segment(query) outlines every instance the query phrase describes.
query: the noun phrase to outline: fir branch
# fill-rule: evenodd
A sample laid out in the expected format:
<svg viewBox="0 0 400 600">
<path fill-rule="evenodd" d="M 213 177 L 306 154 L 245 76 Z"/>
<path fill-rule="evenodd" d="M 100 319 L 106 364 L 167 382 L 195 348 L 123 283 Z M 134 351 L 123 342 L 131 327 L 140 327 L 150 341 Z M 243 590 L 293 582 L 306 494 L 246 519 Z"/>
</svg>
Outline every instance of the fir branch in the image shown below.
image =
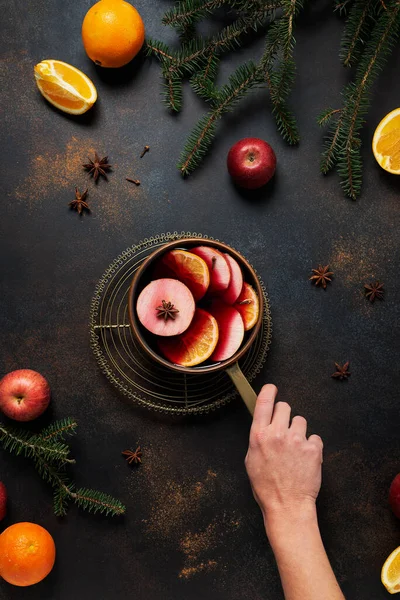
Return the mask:
<svg viewBox="0 0 400 600">
<path fill-rule="evenodd" d="M 330 126 L 330 128 L 324 142 L 324 151 L 321 158 L 320 165 L 320 169 L 323 174 L 327 174 L 337 162 L 339 150 L 339 144 L 341 140 L 341 126 L 342 124 L 341 109 L 336 109 L 340 112 L 335 111 L 335 115 L 338 116 L 336 124 Z M 319 123 L 321 125 L 327 124 L 333 117 L 333 112 L 330 108 L 330 114 L 326 116 L 324 122 L 324 113 L 320 114 Z"/>
<path fill-rule="evenodd" d="M 217 89 L 214 84 L 220 60 L 213 54 L 210 55 L 204 68 L 196 74 L 190 79 L 190 83 L 193 90 L 196 94 L 207 102 L 211 102 L 216 97 Z"/>
<path fill-rule="evenodd" d="M 339 11 L 339 14 L 344 14 L 346 15 L 354 0 L 335 0 L 334 5 L 334 9 L 335 11 Z"/>
<path fill-rule="evenodd" d="M 373 83 L 385 64 L 388 56 L 398 37 L 400 26 L 400 4 L 398 0 L 387 3 L 387 9 L 380 14 L 358 66 L 355 82 L 348 85 L 345 89 L 345 104 L 343 109 L 342 124 L 344 142 L 338 156 L 338 172 L 342 180 L 342 186 L 346 194 L 352 199 L 356 199 L 360 195 L 362 180 L 362 170 L 360 150 L 361 142 L 359 136 L 359 132 L 362 127 L 369 105 L 369 93 Z"/>
<path fill-rule="evenodd" d="M 181 31 L 194 24 L 202 19 L 213 11 L 228 3 L 228 0 L 206 0 L 205 2 L 201 0 L 187 0 L 184 2 L 180 2 L 176 7 L 166 12 L 162 20 L 162 23 L 176 28 Z"/>
<path fill-rule="evenodd" d="M 287 105 L 287 99 L 291 92 L 295 77 L 296 68 L 293 56 L 293 52 L 295 41 L 293 33 L 294 20 L 303 5 L 301 0 L 291 0 L 285 3 L 285 14 L 279 21 L 272 24 L 266 38 L 266 47 L 260 65 L 269 89 L 272 106 L 272 112 L 277 124 L 278 130 L 286 141 L 293 145 L 299 143 L 299 133 L 295 117 Z M 273 66 L 274 60 L 281 52 L 281 59 L 277 67 Z"/>
<path fill-rule="evenodd" d="M 144 48 L 147 56 L 156 56 L 161 62 L 166 60 L 170 61 L 174 60 L 174 57 L 168 46 L 162 42 L 157 40 L 153 40 L 150 38 L 148 38 L 145 43 Z"/>
<path fill-rule="evenodd" d="M 67 434 L 70 435 L 76 434 L 76 429 L 78 425 L 75 419 L 70 418 L 66 418 L 59 421 L 57 421 L 41 431 L 39 436 L 43 441 L 47 441 L 51 439 L 57 439 Z"/>
<path fill-rule="evenodd" d="M 43 440 L 40 436 L 2 424 L 0 424 L 0 442 L 5 450 L 18 455 L 24 454 L 24 456 L 31 458 L 38 454 L 40 454 L 50 461 L 67 462 L 71 464 L 75 464 L 75 460 L 69 458 L 70 449 L 67 445 L 56 440 L 50 441 Z"/>
<path fill-rule="evenodd" d="M 211 89 L 216 73 L 216 65 L 217 57 L 223 53 L 233 50 L 240 45 L 242 38 L 251 31 L 255 31 L 266 23 L 267 18 L 271 16 L 276 5 L 260 5 L 248 16 L 241 16 L 233 23 L 225 27 L 217 35 L 205 39 L 195 38 L 183 44 L 179 50 L 174 53 L 164 44 L 158 41 L 148 40 L 146 46 L 147 55 L 153 55 L 159 58 L 163 66 L 163 74 L 165 79 L 164 90 L 164 102 L 172 110 L 176 112 L 180 111 L 182 107 L 182 89 L 180 80 L 187 76 L 193 76 L 193 86 L 204 98 Z"/>
<path fill-rule="evenodd" d="M 327 108 L 318 116 L 317 121 L 319 126 L 324 126 L 328 124 L 334 116 L 341 112 L 341 109 L 337 109 Z"/>
<path fill-rule="evenodd" d="M 216 126 L 216 121 L 226 112 L 233 109 L 236 104 L 245 94 L 249 89 L 261 84 L 260 73 L 257 67 L 252 62 L 239 67 L 232 75 L 228 83 L 220 89 L 213 100 L 213 108 L 209 113 L 202 117 L 189 137 L 181 157 L 178 167 L 183 175 L 187 175 L 197 167 L 208 150 L 212 142 Z"/>
<path fill-rule="evenodd" d="M 117 516 L 123 515 L 127 508 L 117 499 L 100 491 L 81 488 L 75 491 L 72 483 L 68 481 L 65 474 L 59 472 L 39 456 L 35 462 L 43 478 L 49 482 L 55 489 L 54 498 L 54 507 L 56 516 L 62 516 L 66 514 L 66 510 L 68 499 L 72 500 L 79 506 L 89 512 Z"/>
<path fill-rule="evenodd" d="M 90 512 L 97 513 L 103 513 L 107 515 L 120 516 L 126 512 L 126 507 L 117 499 L 105 493 L 85 488 L 81 488 L 71 495 L 77 505 Z"/>
<path fill-rule="evenodd" d="M 74 419 L 67 418 L 62 420 L 55 422 L 37 434 L 0 424 L 0 443 L 6 451 L 19 455 L 23 455 L 32 459 L 38 472 L 45 481 L 51 484 L 54 489 L 54 508 L 56 516 L 62 516 L 66 513 L 68 500 L 72 500 L 78 505 L 92 512 L 100 512 L 113 515 L 119 515 L 125 513 L 125 508 L 121 502 L 108 495 L 96 491 L 83 489 L 75 491 L 73 483 L 69 481 L 64 471 L 67 464 L 72 464 L 76 462 L 69 457 L 70 450 L 67 445 L 59 441 L 64 435 L 76 433 L 77 424 Z"/>
<path fill-rule="evenodd" d="M 345 66 L 350 66 L 357 61 L 361 54 L 366 40 L 369 36 L 374 22 L 374 17 L 376 10 L 376 4 L 380 0 L 356 0 L 351 9 L 347 20 L 345 26 L 342 38 L 340 54 L 340 58 Z"/>
<path fill-rule="evenodd" d="M 172 75 L 169 69 L 164 69 L 164 76 L 165 82 L 163 83 L 164 93 L 164 102 L 167 107 L 176 112 L 180 112 L 182 108 L 183 100 L 183 96 L 182 83 L 179 77 Z"/>
</svg>

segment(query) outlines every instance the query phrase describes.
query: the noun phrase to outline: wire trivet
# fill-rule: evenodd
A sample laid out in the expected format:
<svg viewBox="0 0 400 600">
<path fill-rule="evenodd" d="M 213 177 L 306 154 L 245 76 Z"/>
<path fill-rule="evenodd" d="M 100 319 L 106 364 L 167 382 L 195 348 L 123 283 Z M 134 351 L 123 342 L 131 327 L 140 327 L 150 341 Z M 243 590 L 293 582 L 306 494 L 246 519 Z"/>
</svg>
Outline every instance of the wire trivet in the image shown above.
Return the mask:
<svg viewBox="0 0 400 600">
<path fill-rule="evenodd" d="M 109 266 L 97 284 L 90 311 L 90 328 L 91 346 L 101 370 L 117 389 L 137 404 L 165 413 L 180 415 L 202 413 L 221 407 L 237 396 L 237 392 L 227 374 L 220 372 L 207 374 L 189 375 L 173 372 L 153 362 L 143 352 L 131 333 L 128 314 L 128 294 L 130 285 L 135 272 L 147 256 L 160 246 L 170 241 L 186 238 L 214 239 L 197 233 L 181 232 L 168 233 L 148 238 L 122 252 Z M 259 277 L 264 297 L 264 312 L 261 330 L 253 345 L 240 362 L 240 367 L 250 382 L 260 371 L 266 359 L 272 336 L 272 326 L 268 296 L 264 285 Z"/>
</svg>

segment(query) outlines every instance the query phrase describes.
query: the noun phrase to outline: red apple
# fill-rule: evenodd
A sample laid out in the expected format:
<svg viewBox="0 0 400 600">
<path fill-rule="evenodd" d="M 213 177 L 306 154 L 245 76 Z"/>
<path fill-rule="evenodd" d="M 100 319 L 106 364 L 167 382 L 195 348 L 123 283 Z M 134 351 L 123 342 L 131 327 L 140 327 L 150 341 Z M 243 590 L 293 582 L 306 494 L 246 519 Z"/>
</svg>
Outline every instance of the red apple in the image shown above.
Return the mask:
<svg viewBox="0 0 400 600">
<path fill-rule="evenodd" d="M 29 369 L 21 369 L 9 373 L 2 378 L 0 382 L 0 410 L 9 418 L 19 421 L 30 421 L 35 419 L 41 415 L 49 405 L 50 399 L 50 387 L 46 379 L 39 373 Z"/>
<path fill-rule="evenodd" d="M 228 288 L 221 294 L 220 299 L 229 304 L 234 304 L 238 298 L 241 293 L 243 286 L 243 277 L 242 272 L 240 266 L 236 260 L 226 253 L 225 256 L 229 266 L 231 274 L 230 282 Z"/>
<path fill-rule="evenodd" d="M 393 512 L 396 517 L 400 518 L 400 472 L 394 479 L 390 487 L 389 494 L 389 502 Z"/>
<path fill-rule="evenodd" d="M 161 336 L 176 336 L 187 330 L 191 322 L 195 313 L 195 302 L 192 294 L 188 287 L 181 282 L 175 279 L 166 278 L 154 280 L 143 289 L 138 298 L 136 308 L 138 317 L 143 326 L 153 334 Z"/>
<path fill-rule="evenodd" d="M 228 263 L 223 253 L 209 246 L 199 246 L 191 249 L 191 252 L 202 258 L 206 263 L 208 267 L 210 275 L 210 282 L 208 290 L 208 294 L 219 293 L 225 291 L 229 285 L 231 277 L 231 271 Z"/>
<path fill-rule="evenodd" d="M 244 335 L 244 325 L 243 320 L 239 312 L 233 307 L 218 300 L 212 303 L 210 312 L 217 321 L 219 332 L 219 337 L 217 345 L 211 357 L 211 361 L 218 362 L 226 360 L 238 351 L 243 341 Z"/>
<path fill-rule="evenodd" d="M 263 140 L 258 138 L 244 138 L 233 145 L 229 151 L 227 159 L 227 165 L 229 173 L 236 184 L 241 187 L 247 189 L 257 189 L 263 186 L 271 179 L 275 172 L 276 166 L 276 156 L 271 146 Z"/>
<path fill-rule="evenodd" d="M 7 492 L 4 483 L 0 482 L 0 522 L 5 518 L 7 511 Z"/>
</svg>

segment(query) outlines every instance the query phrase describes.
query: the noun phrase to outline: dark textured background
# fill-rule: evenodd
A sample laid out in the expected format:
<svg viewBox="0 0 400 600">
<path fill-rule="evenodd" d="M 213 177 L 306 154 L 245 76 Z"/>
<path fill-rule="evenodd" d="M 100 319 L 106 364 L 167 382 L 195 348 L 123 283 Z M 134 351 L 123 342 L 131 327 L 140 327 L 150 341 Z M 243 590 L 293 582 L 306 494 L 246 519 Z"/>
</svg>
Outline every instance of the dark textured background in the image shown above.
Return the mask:
<svg viewBox="0 0 400 600">
<path fill-rule="evenodd" d="M 255 265 L 267 285 L 272 302 L 274 338 L 270 356 L 257 388 L 266 380 L 275 382 L 296 413 L 303 414 L 325 441 L 324 481 L 319 504 L 322 533 L 334 568 L 348 600 L 379 600 L 388 597 L 380 582 L 380 568 L 388 554 L 399 544 L 399 528 L 387 505 L 388 484 L 400 469 L 399 452 L 398 232 L 400 179 L 380 171 L 369 148 L 373 132 L 381 117 L 400 104 L 399 48 L 379 80 L 364 134 L 365 175 L 362 198 L 356 203 L 344 198 L 335 175 L 323 179 L 318 169 L 322 135 L 314 120 L 321 108 L 340 103 L 340 91 L 347 75 L 337 59 L 342 24 L 327 1 L 313 2 L 297 24 L 297 83 L 291 98 L 303 139 L 298 149 L 288 148 L 277 134 L 263 90 L 251 94 L 220 126 L 218 138 L 202 168 L 184 182 L 174 167 L 188 132 L 205 108 L 187 86 L 183 114 L 170 117 L 159 99 L 160 69 L 156 61 L 138 59 L 122 72 L 99 72 L 84 54 L 79 27 L 91 1 L 1 0 L 2 30 L 2 215 L 0 223 L 1 290 L 0 324 L 1 330 L 0 373 L 27 366 L 44 374 L 51 383 L 53 399 L 49 417 L 75 416 L 80 422 L 80 435 L 71 442 L 78 461 L 75 472 L 78 483 L 103 489 L 121 498 L 129 507 L 124 520 L 95 518 L 74 508 L 60 521 L 53 516 L 51 491 L 36 474 L 28 461 L 2 454 L 0 477 L 8 487 L 11 505 L 5 525 L 24 520 L 41 523 L 54 535 L 58 553 L 55 569 L 45 582 L 25 591 L 0 583 L 0 599 L 205 600 L 276 600 L 282 597 L 275 565 L 243 467 L 251 420 L 240 400 L 211 416 L 172 424 L 125 403 L 99 371 L 89 345 L 88 322 L 90 302 L 97 279 L 120 251 L 145 237 L 167 231 L 200 231 L 234 245 Z M 58 58 L 79 67 L 93 79 L 100 95 L 96 107 L 83 118 L 69 117 L 52 108 L 36 91 L 32 67 L 43 58 Z M 225 169 L 226 152 L 235 141 L 246 136 L 262 136 L 275 147 L 279 167 L 274 182 L 253 200 L 233 187 Z M 160 23 L 169 2 L 136 0 L 149 35 L 167 40 L 175 36 Z M 94 149 L 109 156 L 115 171 L 95 188 L 80 166 Z M 320 262 L 331 265 L 336 277 L 326 292 L 310 286 L 309 270 Z M 89 188 L 92 213 L 81 218 L 67 209 L 76 185 Z M 224 61 L 221 80 L 240 62 L 261 55 L 262 39 Z M 363 284 L 376 278 L 385 282 L 386 300 L 370 305 L 363 296 Z M 131 470 L 119 453 L 139 441 L 145 450 L 143 466 Z M 334 361 L 351 360 L 351 379 L 341 383 L 330 378 Z M 141 178 L 140 189 L 124 181 L 127 175 Z M 146 143 L 152 150 L 140 161 L 137 157 Z"/>
</svg>

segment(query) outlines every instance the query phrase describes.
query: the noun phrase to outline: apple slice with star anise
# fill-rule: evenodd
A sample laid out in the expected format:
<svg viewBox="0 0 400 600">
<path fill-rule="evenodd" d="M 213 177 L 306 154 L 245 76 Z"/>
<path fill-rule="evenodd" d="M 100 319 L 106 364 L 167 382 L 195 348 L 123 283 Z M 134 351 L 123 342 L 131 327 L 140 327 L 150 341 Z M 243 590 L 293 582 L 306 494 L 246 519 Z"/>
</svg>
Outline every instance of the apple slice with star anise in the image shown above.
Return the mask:
<svg viewBox="0 0 400 600">
<path fill-rule="evenodd" d="M 181 282 L 175 279 L 164 278 L 155 280 L 148 284 L 141 292 L 137 300 L 136 309 L 138 319 L 145 328 L 152 333 L 159 336 L 176 336 L 186 331 L 191 323 L 195 312 L 195 302 L 192 294 L 188 287 Z"/>
</svg>

